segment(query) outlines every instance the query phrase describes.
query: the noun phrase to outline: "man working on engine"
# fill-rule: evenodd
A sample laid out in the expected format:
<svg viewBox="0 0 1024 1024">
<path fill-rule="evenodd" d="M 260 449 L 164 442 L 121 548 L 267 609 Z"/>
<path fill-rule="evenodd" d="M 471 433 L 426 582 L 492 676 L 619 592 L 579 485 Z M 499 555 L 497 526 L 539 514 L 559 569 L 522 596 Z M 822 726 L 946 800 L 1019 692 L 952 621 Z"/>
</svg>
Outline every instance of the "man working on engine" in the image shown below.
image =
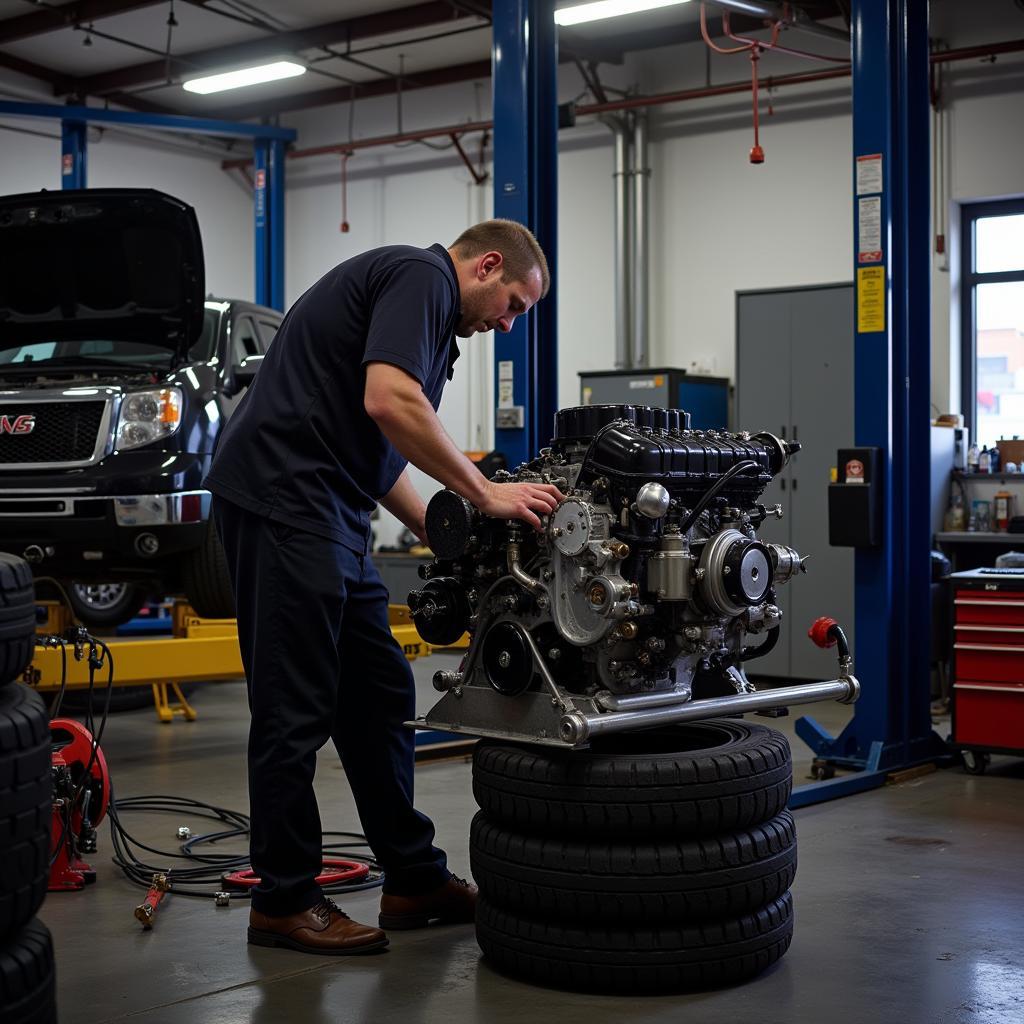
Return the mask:
<svg viewBox="0 0 1024 1024">
<path fill-rule="evenodd" d="M 332 269 L 290 308 L 259 373 L 225 430 L 205 485 L 215 494 L 213 514 L 227 557 L 236 598 L 238 631 L 252 715 L 248 749 L 252 866 L 261 880 L 252 895 L 249 942 L 328 954 L 362 953 L 387 945 L 385 931 L 352 921 L 324 896 L 315 880 L 322 863 L 321 823 L 312 784 L 317 750 L 332 738 L 344 765 L 369 845 L 386 873 L 379 925 L 401 928 L 473 920 L 476 889 L 448 872 L 445 853 L 433 846 L 434 825 L 413 807 L 414 734 L 401 723 L 416 716 L 412 672 L 388 625 L 387 592 L 369 558 L 369 518 L 378 501 L 423 540 L 425 507 L 405 471 L 409 461 L 493 517 L 522 519 L 537 528 L 562 496 L 552 485 L 490 482 L 456 447 L 435 413 L 458 352 L 455 339 L 490 330 L 506 331 L 549 290 L 546 257 L 530 232 L 515 222 L 492 220 L 468 229 L 449 247 L 386 246 L 355 257 Z"/>
</svg>

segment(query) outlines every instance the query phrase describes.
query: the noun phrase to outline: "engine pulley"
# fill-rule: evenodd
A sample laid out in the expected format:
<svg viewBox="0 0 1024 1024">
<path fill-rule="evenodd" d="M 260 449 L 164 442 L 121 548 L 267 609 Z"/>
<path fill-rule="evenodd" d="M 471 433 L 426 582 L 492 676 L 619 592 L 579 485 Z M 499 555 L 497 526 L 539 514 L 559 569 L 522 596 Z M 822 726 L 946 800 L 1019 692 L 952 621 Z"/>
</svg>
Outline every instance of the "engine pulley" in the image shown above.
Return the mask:
<svg viewBox="0 0 1024 1024">
<path fill-rule="evenodd" d="M 467 552 L 473 533 L 474 511 L 472 505 L 461 496 L 450 490 L 441 490 L 433 496 L 427 506 L 425 518 L 427 534 L 431 549 L 438 558 L 446 560 L 458 559 Z"/>
<path fill-rule="evenodd" d="M 533 658 L 519 627 L 508 621 L 497 623 L 489 629 L 484 639 L 481 653 L 484 670 L 491 686 L 504 696 L 516 696 L 526 691 L 532 682 L 534 673 Z"/>
<path fill-rule="evenodd" d="M 740 615 L 748 606 L 761 603 L 774 581 L 770 553 L 764 544 L 751 540 L 738 530 L 726 529 L 713 536 L 705 546 L 700 559 L 700 567 L 703 571 L 700 586 L 700 595 L 705 604 L 716 613 L 729 616 Z"/>
<path fill-rule="evenodd" d="M 467 596 L 458 580 L 448 577 L 437 577 L 427 582 L 423 588 L 409 593 L 408 602 L 411 614 L 419 635 L 429 644 L 437 646 L 449 646 L 459 640 L 467 628 L 470 612 Z"/>
<path fill-rule="evenodd" d="M 593 536 L 594 524 L 590 505 L 578 498 L 571 497 L 562 501 L 551 516 L 549 524 L 549 535 L 556 549 L 563 554 L 572 557 L 582 553 Z"/>
</svg>

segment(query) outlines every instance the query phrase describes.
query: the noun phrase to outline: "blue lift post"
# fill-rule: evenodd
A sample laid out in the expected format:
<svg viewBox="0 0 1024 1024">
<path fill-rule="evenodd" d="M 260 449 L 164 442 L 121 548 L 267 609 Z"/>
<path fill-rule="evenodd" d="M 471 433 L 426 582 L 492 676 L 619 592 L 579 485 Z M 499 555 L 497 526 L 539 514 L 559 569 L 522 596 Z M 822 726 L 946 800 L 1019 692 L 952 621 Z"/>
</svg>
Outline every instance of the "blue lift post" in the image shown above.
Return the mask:
<svg viewBox="0 0 1024 1024">
<path fill-rule="evenodd" d="M 855 371 L 855 444 L 882 449 L 883 546 L 856 550 L 856 672 L 863 689 L 849 726 L 835 739 L 809 716 L 796 721 L 796 732 L 822 760 L 860 772 L 796 789 L 790 805 L 796 807 L 882 785 L 887 771 L 938 758 L 946 749 L 931 727 L 929 689 L 930 590 L 929 539 L 930 409 L 930 345 L 928 5 L 920 0 L 854 0 L 852 13 L 854 199 L 856 308 Z"/>
<path fill-rule="evenodd" d="M 86 170 L 87 158 L 86 129 L 89 122 L 154 128 L 164 130 L 247 138 L 253 139 L 256 152 L 257 184 L 254 197 L 256 226 L 256 275 L 255 302 L 284 311 L 284 188 L 285 144 L 297 138 L 294 129 L 177 115 L 164 115 L 76 106 L 5 101 L 0 101 L 0 115 L 58 119 L 62 124 L 62 188 L 86 188 Z M 258 173 L 262 154 L 263 174 Z"/>
<path fill-rule="evenodd" d="M 553 276 L 557 273 L 557 36 L 553 0 L 507 0 L 493 8 L 494 216 L 522 222 L 534 233 L 545 253 Z M 557 291 L 556 287 L 527 315 L 518 317 L 508 335 L 495 334 L 496 448 L 505 453 L 511 467 L 531 459 L 551 438 L 554 414 L 557 409 Z"/>
<path fill-rule="evenodd" d="M 557 188 L 557 34 L 552 0 L 510 0 L 493 6 L 492 72 L 494 135 L 494 216 L 522 222 L 535 234 L 546 256 L 553 276 L 556 268 Z M 556 292 L 555 288 L 527 314 L 517 318 L 509 334 L 495 333 L 496 448 L 505 454 L 511 467 L 533 458 L 550 440 L 557 405 Z M 461 735 L 431 730 L 416 732 L 417 747 L 462 739 Z M 501 416 L 510 416 L 520 425 L 503 427 Z"/>
</svg>

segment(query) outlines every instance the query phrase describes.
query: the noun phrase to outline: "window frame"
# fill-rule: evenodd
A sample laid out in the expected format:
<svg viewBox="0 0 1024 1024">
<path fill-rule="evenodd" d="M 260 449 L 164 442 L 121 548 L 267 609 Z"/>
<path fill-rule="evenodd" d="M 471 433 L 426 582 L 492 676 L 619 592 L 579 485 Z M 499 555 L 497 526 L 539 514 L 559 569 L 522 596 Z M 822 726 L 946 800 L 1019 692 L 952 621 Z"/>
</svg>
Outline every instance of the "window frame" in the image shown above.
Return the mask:
<svg viewBox="0 0 1024 1024">
<path fill-rule="evenodd" d="M 976 441 L 977 405 L 977 340 L 976 321 L 977 289 L 978 285 L 1012 282 L 1024 282 L 1024 268 L 1008 271 L 981 273 L 974 271 L 976 248 L 976 222 L 991 217 L 1024 215 L 1024 197 L 962 204 L 960 224 L 960 282 L 959 289 L 961 356 L 961 407 L 965 424 L 971 438 Z"/>
</svg>

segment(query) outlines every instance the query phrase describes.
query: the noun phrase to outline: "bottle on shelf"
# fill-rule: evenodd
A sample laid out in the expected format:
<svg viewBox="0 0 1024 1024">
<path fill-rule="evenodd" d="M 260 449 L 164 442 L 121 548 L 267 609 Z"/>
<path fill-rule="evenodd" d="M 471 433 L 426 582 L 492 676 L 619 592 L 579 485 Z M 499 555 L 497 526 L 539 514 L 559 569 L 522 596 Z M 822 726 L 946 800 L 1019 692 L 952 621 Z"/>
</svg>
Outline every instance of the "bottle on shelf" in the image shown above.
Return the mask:
<svg viewBox="0 0 1024 1024">
<path fill-rule="evenodd" d="M 980 451 L 976 441 L 969 446 L 967 460 L 967 468 L 969 473 L 975 473 L 979 471 Z"/>
<path fill-rule="evenodd" d="M 966 527 L 966 511 L 964 507 L 963 498 L 958 490 L 951 493 L 949 505 L 944 518 L 944 529 L 948 532 L 964 531 Z"/>
<path fill-rule="evenodd" d="M 990 472 L 997 475 L 1001 470 L 1001 456 L 998 448 L 995 444 L 989 449 L 990 459 Z"/>
</svg>

